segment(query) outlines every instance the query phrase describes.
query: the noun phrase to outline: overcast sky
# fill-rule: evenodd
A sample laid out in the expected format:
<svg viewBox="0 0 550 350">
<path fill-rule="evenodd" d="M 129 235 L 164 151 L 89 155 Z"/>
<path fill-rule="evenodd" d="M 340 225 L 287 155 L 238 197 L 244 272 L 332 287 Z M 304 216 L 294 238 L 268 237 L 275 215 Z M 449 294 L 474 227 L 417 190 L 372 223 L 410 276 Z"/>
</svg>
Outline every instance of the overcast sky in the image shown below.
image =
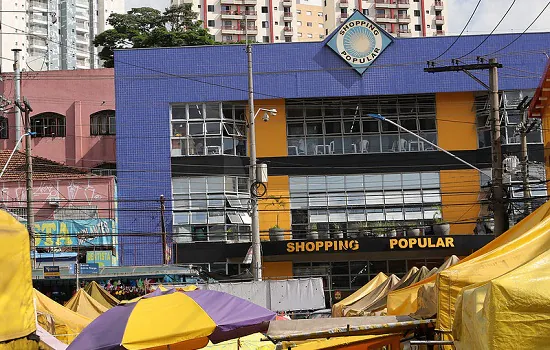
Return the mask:
<svg viewBox="0 0 550 350">
<path fill-rule="evenodd" d="M 547 0 L 517 0 L 512 9 L 498 28 L 496 33 L 509 32 L 522 32 L 540 12 L 547 3 Z M 482 0 L 480 5 L 473 19 L 465 32 L 467 34 L 474 34 L 489 33 L 502 17 L 513 0 Z M 445 28 L 448 34 L 459 34 L 473 11 L 478 0 L 443 0 L 447 8 L 447 17 L 446 21 L 449 27 Z M 140 7 L 144 6 L 153 7 L 161 10 L 169 6 L 170 0 L 126 0 L 126 5 L 127 11 L 133 7 Z M 533 26 L 530 31 L 550 31 L 550 6 Z"/>
</svg>

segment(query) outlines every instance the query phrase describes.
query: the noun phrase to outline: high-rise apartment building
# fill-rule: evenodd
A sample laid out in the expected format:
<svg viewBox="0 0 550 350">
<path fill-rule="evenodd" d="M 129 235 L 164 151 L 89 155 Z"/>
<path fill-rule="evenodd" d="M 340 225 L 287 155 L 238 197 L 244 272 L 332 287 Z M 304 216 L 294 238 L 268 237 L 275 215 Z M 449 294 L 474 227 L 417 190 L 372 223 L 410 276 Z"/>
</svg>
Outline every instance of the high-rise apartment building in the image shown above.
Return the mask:
<svg viewBox="0 0 550 350">
<path fill-rule="evenodd" d="M 237 42 L 245 39 L 244 23 L 246 19 L 249 38 L 261 42 L 317 41 L 322 40 L 356 10 L 360 11 L 395 37 L 410 37 L 444 35 L 446 27 L 445 16 L 446 8 L 443 0 L 171 0 L 171 5 L 179 5 L 185 3 L 191 3 L 195 12 L 199 14 L 199 18 L 219 42 Z"/>
<path fill-rule="evenodd" d="M 199 14 L 198 18 L 204 22 L 204 26 L 214 35 L 216 40 L 222 42 L 235 42 L 244 41 L 247 34 L 249 39 L 259 42 L 291 42 L 297 40 L 296 23 L 296 0 L 171 0 L 171 6 L 187 3 L 192 3 L 194 12 Z"/>
<path fill-rule="evenodd" d="M 297 38 L 301 41 L 322 40 L 324 36 L 331 32 L 344 21 L 356 10 L 361 12 L 395 37 L 411 37 L 445 35 L 446 24 L 445 19 L 446 9 L 444 1 L 438 0 L 308 0 L 298 0 L 296 7 L 298 19 Z M 318 33 L 321 24 L 315 25 L 321 12 L 323 12 L 323 34 Z"/>
<path fill-rule="evenodd" d="M 36 70 L 81 69 L 99 68 L 99 60 L 97 56 L 97 50 L 93 45 L 93 40 L 96 35 L 108 28 L 106 21 L 111 13 L 124 13 L 124 0 L 0 0 L 0 18 L 2 25 L 2 30 L 0 34 L 0 44 L 2 60 L 1 69 L 4 72 L 13 70 L 12 54 L 11 50 L 15 48 L 21 49 L 21 69 Z"/>
</svg>

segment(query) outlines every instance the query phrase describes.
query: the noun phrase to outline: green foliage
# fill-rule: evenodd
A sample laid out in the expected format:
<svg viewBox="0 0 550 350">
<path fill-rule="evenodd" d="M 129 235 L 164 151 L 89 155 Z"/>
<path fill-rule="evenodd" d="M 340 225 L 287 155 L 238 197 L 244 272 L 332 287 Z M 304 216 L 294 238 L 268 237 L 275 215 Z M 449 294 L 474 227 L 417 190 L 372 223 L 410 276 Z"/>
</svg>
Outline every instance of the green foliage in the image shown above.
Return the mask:
<svg viewBox="0 0 550 350">
<path fill-rule="evenodd" d="M 113 28 L 98 35 L 94 38 L 94 46 L 103 48 L 98 55 L 104 62 L 104 67 L 110 68 L 114 67 L 114 50 L 128 48 L 174 47 L 187 46 L 210 45 L 215 43 L 213 38 L 202 25 L 202 21 L 197 21 L 197 14 L 192 11 L 191 3 L 178 6 L 173 6 L 167 9 L 162 13 L 156 9 L 145 7 L 133 9 L 126 14 L 111 14 L 107 21 Z"/>
</svg>

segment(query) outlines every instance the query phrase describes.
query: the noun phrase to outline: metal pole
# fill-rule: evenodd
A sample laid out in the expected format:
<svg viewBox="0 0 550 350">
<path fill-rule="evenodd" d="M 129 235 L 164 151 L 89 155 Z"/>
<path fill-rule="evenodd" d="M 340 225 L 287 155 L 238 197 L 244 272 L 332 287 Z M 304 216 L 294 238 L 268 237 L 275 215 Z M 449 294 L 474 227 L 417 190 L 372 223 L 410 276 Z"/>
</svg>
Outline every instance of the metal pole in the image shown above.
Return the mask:
<svg viewBox="0 0 550 350">
<path fill-rule="evenodd" d="M 528 162 L 527 131 L 528 133 L 527 120 L 527 112 L 524 110 L 522 110 L 522 120 L 520 128 L 521 138 L 521 167 L 523 188 L 524 210 L 524 215 L 526 216 L 530 213 L 531 209 L 530 200 L 531 197 L 529 185 Z"/>
<path fill-rule="evenodd" d="M 166 235 L 165 218 L 164 214 L 165 210 L 165 199 L 163 195 L 161 195 L 160 198 L 160 216 L 161 222 L 162 244 L 162 252 L 163 256 L 162 260 L 164 265 L 168 264 L 167 253 L 167 245 L 166 247 L 167 242 Z"/>
<path fill-rule="evenodd" d="M 493 197 L 494 229 L 495 237 L 506 231 L 508 225 L 505 201 L 506 194 L 504 190 L 503 182 L 502 161 L 501 134 L 500 114 L 499 112 L 500 106 L 499 99 L 498 76 L 498 70 L 496 66 L 496 59 L 490 59 L 488 63 L 493 64 L 489 69 L 490 105 L 491 111 L 492 145 L 492 169 Z"/>
<path fill-rule="evenodd" d="M 466 165 L 476 170 L 482 174 L 491 177 L 491 174 L 486 173 L 472 164 L 455 155 L 424 138 L 418 135 L 396 123 L 391 120 L 384 117 L 379 114 L 367 114 L 371 117 L 383 121 L 387 122 L 412 135 L 421 140 L 425 142 L 439 150 L 447 154 Z"/>
<path fill-rule="evenodd" d="M 33 133 L 31 132 L 30 113 L 33 110 L 27 100 L 23 100 L 24 108 L 19 101 L 15 101 L 16 105 L 16 110 L 23 110 L 25 115 L 25 126 L 26 130 L 25 137 L 25 148 L 26 170 L 26 188 L 27 202 L 26 200 L 27 208 L 27 228 L 30 236 L 31 246 L 31 251 L 35 251 L 35 243 L 33 231 L 34 221 L 34 215 L 32 203 L 33 201 L 33 182 L 32 175 L 33 171 L 32 167 L 31 140 L 31 136 Z M 36 266 L 36 253 L 34 256 L 34 266 Z"/>
<path fill-rule="evenodd" d="M 248 79 L 248 94 L 249 116 L 249 124 L 250 154 L 250 159 L 249 178 L 251 194 L 251 213 L 252 245 L 253 254 L 252 259 L 252 267 L 253 277 L 255 281 L 262 281 L 262 276 L 261 245 L 259 227 L 258 206 L 257 199 L 252 192 L 252 188 L 256 182 L 256 151 L 255 128 L 254 96 L 253 79 L 252 47 L 248 40 L 248 28 L 247 18 L 245 14 L 245 34 L 247 59 Z"/>
<path fill-rule="evenodd" d="M 21 81 L 20 62 L 19 57 L 21 49 L 11 49 L 14 53 L 14 75 L 15 97 L 15 101 L 19 103 L 21 100 Z M 15 108 L 15 139 L 18 140 L 21 136 L 21 111 L 19 108 Z"/>
</svg>

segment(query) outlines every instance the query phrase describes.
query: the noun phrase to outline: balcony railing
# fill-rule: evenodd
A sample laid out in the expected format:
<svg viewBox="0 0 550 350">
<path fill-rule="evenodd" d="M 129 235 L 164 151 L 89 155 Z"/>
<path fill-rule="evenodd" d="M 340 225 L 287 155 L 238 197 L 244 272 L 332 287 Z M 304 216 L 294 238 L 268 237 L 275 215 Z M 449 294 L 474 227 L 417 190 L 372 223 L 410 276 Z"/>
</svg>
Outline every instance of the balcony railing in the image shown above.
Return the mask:
<svg viewBox="0 0 550 350">
<path fill-rule="evenodd" d="M 406 20 L 410 19 L 410 15 L 406 15 L 400 14 L 399 16 L 398 14 L 398 19 L 402 20 Z"/>
<path fill-rule="evenodd" d="M 341 13 L 340 16 L 342 18 L 347 18 L 350 16 L 346 13 Z"/>
<path fill-rule="evenodd" d="M 225 10 L 227 11 L 221 11 L 221 15 L 225 16 L 229 15 L 234 16 L 245 16 L 243 15 L 251 16 L 255 16 L 257 15 L 257 11 L 244 11 L 228 10 L 230 11 Z"/>
<path fill-rule="evenodd" d="M 284 18 L 292 18 L 293 16 L 294 15 L 290 12 L 284 12 L 283 15 Z"/>
<path fill-rule="evenodd" d="M 442 9 L 443 7 L 443 1 L 437 0 L 434 3 L 434 7 L 437 9 Z"/>
<path fill-rule="evenodd" d="M 434 32 L 434 35 L 438 35 L 437 36 L 441 35 L 445 35 L 445 31 L 443 30 L 436 30 L 438 31 Z"/>
<path fill-rule="evenodd" d="M 292 35 L 293 32 L 293 28 L 291 27 L 284 27 L 283 30 L 284 30 L 284 34 L 287 35 Z"/>
</svg>

